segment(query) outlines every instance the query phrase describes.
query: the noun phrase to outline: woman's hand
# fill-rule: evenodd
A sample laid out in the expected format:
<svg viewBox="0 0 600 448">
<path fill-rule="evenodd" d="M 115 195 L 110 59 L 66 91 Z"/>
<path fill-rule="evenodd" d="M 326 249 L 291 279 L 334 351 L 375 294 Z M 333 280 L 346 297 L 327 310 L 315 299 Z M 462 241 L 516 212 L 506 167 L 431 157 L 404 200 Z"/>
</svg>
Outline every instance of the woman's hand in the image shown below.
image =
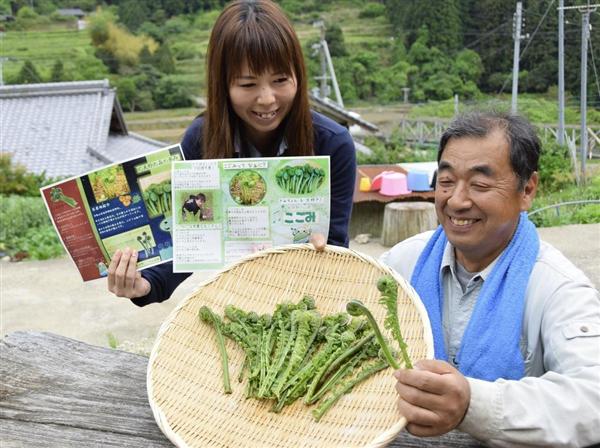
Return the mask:
<svg viewBox="0 0 600 448">
<path fill-rule="evenodd" d="M 414 369 L 405 369 L 396 371 L 394 375 L 397 380 L 396 389 L 399 396 L 398 401 L 398 410 L 408 420 L 407 431 L 416 436 L 428 437 L 440 435 L 450 431 L 458 426 L 462 421 L 468 409 L 470 401 L 470 388 L 467 379 L 456 369 L 447 362 L 435 360 L 424 360 L 418 362 Z"/>
<path fill-rule="evenodd" d="M 147 295 L 151 289 L 151 285 L 137 270 L 137 251 L 126 247 L 125 251 L 117 250 L 112 257 L 108 270 L 108 290 L 118 297 L 125 297 L 131 299 Z"/>
<path fill-rule="evenodd" d="M 320 252 L 324 251 L 327 241 L 324 235 L 319 233 L 315 233 L 310 235 L 309 242 L 315 247 L 316 251 Z"/>
</svg>

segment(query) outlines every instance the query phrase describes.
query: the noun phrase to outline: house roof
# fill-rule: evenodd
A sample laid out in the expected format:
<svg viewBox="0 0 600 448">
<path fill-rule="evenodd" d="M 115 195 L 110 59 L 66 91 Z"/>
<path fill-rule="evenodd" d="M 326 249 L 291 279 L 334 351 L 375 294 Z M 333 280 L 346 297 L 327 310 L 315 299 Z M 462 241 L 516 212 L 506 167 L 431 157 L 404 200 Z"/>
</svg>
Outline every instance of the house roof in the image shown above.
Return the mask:
<svg viewBox="0 0 600 448">
<path fill-rule="evenodd" d="M 57 9 L 57 13 L 60 15 L 65 16 L 72 16 L 83 17 L 87 14 L 84 11 L 79 8 L 60 8 L 62 9 Z"/>
<path fill-rule="evenodd" d="M 364 129 L 374 133 L 379 132 L 379 128 L 375 125 L 367 121 L 362 119 L 355 113 L 349 111 L 327 98 L 321 98 L 315 94 L 311 93 L 309 97 L 312 108 L 318 112 L 322 113 L 327 116 L 348 128 L 353 125 L 357 125 Z"/>
<path fill-rule="evenodd" d="M 14 162 L 24 165 L 31 172 L 40 173 L 44 171 L 51 177 L 76 175 L 165 146 L 165 143 L 143 137 L 128 132 L 115 90 L 110 88 L 108 80 L 0 86 L 0 150 L 12 153 Z"/>
</svg>

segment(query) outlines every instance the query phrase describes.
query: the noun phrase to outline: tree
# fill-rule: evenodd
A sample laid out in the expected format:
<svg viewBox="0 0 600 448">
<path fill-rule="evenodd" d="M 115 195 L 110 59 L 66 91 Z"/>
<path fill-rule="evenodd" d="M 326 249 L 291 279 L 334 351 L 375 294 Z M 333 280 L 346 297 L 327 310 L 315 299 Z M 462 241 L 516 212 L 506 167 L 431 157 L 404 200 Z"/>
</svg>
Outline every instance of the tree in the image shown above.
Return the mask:
<svg viewBox="0 0 600 448">
<path fill-rule="evenodd" d="M 28 84 L 41 83 L 42 81 L 41 77 L 32 61 L 26 60 L 23 64 L 16 79 L 16 84 Z"/>
<path fill-rule="evenodd" d="M 51 82 L 60 82 L 66 80 L 65 78 L 64 67 L 63 62 L 60 60 L 56 60 L 52 68 L 50 79 Z"/>
<path fill-rule="evenodd" d="M 153 97 L 159 108 L 170 108 L 187 107 L 192 105 L 192 101 L 189 94 L 181 82 L 177 82 L 167 76 L 159 81 L 158 85 L 155 90 Z"/>
<path fill-rule="evenodd" d="M 333 57 L 345 56 L 348 55 L 345 45 L 344 39 L 343 32 L 340 26 L 336 24 L 328 24 L 326 28 L 325 35 L 330 54 Z"/>
<path fill-rule="evenodd" d="M 160 71 L 166 74 L 171 74 L 175 72 L 175 62 L 169 47 L 165 41 L 159 48 L 154 55 L 155 65 Z"/>
<path fill-rule="evenodd" d="M 123 0 L 118 7 L 118 13 L 119 21 L 127 27 L 131 32 L 137 32 L 140 26 L 150 17 L 150 13 L 148 7 L 145 2 L 136 0 Z"/>
</svg>

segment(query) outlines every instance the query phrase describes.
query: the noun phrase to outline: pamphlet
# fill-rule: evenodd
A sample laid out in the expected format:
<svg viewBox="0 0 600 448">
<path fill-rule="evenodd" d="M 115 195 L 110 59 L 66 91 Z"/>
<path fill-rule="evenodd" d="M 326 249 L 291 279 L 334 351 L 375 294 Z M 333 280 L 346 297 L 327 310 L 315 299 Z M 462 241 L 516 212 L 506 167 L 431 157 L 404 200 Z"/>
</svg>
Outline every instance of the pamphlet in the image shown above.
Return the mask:
<svg viewBox="0 0 600 448">
<path fill-rule="evenodd" d="M 51 219 L 64 247 L 78 269 L 84 281 L 96 279 L 107 275 L 111 257 L 117 249 L 132 248 L 138 251 L 138 269 L 156 265 L 171 260 L 173 255 L 172 228 L 171 162 L 183 160 L 180 145 L 174 145 L 122 162 L 110 165 L 83 175 L 64 180 L 40 189 Z"/>
<path fill-rule="evenodd" d="M 324 156 L 177 161 L 172 164 L 173 222 L 173 256 L 174 272 L 186 272 L 218 269 L 245 256 L 261 250 L 284 244 L 307 242 L 312 233 L 328 234 L 330 213 L 330 175 L 329 158 Z"/>
</svg>

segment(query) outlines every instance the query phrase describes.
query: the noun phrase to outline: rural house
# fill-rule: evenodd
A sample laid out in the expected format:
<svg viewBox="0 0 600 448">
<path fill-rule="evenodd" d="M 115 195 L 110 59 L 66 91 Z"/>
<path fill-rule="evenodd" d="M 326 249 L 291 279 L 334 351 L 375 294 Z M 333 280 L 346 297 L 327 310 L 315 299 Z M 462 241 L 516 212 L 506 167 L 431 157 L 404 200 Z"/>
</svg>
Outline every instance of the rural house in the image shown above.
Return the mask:
<svg viewBox="0 0 600 448">
<path fill-rule="evenodd" d="M 166 146 L 166 144 L 128 131 L 115 89 L 110 88 L 108 80 L 0 86 L 0 151 L 11 153 L 14 162 L 25 166 L 29 172 L 40 173 L 44 171 L 49 177 L 78 175 L 111 163 L 127 159 Z"/>
</svg>

